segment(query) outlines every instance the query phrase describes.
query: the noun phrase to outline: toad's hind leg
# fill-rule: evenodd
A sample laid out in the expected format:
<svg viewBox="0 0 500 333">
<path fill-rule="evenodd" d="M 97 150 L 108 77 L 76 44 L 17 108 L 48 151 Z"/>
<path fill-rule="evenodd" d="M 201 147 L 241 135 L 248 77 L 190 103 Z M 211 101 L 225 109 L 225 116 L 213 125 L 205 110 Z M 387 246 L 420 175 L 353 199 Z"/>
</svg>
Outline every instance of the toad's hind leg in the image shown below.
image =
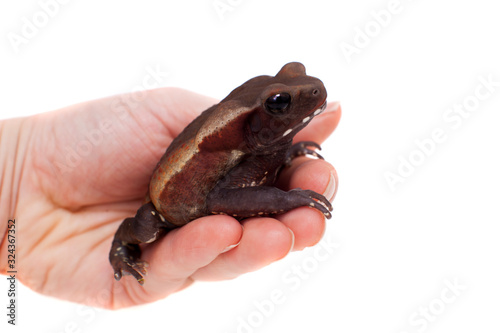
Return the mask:
<svg viewBox="0 0 500 333">
<path fill-rule="evenodd" d="M 163 217 L 156 209 L 153 204 L 150 202 L 140 207 L 134 218 L 126 218 L 119 227 L 114 237 L 109 255 L 109 260 L 114 270 L 114 275 L 116 280 L 120 280 L 123 274 L 132 274 L 142 286 L 144 282 L 144 277 L 146 273 L 147 262 L 140 260 L 141 252 L 139 244 L 144 243 L 151 243 L 159 238 L 170 230 L 175 228 L 175 226 L 167 222 Z"/>
</svg>

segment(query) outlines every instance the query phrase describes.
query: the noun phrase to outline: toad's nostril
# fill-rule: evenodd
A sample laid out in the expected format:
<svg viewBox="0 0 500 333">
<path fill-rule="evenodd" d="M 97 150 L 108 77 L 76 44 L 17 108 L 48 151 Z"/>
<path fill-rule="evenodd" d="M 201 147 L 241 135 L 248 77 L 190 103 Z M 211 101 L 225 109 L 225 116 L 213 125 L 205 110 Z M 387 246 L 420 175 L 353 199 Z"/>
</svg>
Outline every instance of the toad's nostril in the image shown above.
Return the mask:
<svg viewBox="0 0 500 333">
<path fill-rule="evenodd" d="M 319 95 L 320 91 L 318 89 L 314 89 L 312 93 L 313 96 L 315 96 Z"/>
</svg>

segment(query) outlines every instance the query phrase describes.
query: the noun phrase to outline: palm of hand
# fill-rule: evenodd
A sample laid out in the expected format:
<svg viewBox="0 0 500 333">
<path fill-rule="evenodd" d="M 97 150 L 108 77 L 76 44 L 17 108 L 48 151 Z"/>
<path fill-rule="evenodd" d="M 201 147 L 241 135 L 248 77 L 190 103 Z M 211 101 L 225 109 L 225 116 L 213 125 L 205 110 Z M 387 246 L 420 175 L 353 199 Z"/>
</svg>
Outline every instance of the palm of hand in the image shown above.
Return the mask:
<svg viewBox="0 0 500 333">
<path fill-rule="evenodd" d="M 324 219 L 321 213 L 309 208 L 300 208 L 275 218 L 254 218 L 243 221 L 244 233 L 240 223 L 228 216 L 209 216 L 201 218 L 171 232 L 161 240 L 144 248 L 142 258 L 151 263 L 145 286 L 140 286 L 132 277 L 116 282 L 107 258 L 112 238 L 119 224 L 125 217 L 133 216 L 144 196 L 152 170 L 171 141 L 199 112 L 214 104 L 214 100 L 179 89 L 159 89 L 147 92 L 140 100 L 133 100 L 129 94 L 71 106 L 63 110 L 28 118 L 21 129 L 20 142 L 26 142 L 21 181 L 15 215 L 21 240 L 18 249 L 19 256 L 18 277 L 24 284 L 42 293 L 81 303 L 108 308 L 115 308 L 150 302 L 164 297 L 189 285 L 195 280 L 216 280 L 232 278 L 249 271 L 255 270 L 285 256 L 292 248 L 297 250 L 316 243 L 324 232 Z M 283 186 L 309 188 L 322 194 L 328 182 L 336 182 L 332 179 L 333 168 L 324 161 L 301 159 L 282 175 Z M 310 124 L 301 137 L 321 142 L 334 130 L 341 112 L 323 114 L 323 121 Z M 228 252 L 227 248 L 240 242 L 238 246 Z"/>
</svg>

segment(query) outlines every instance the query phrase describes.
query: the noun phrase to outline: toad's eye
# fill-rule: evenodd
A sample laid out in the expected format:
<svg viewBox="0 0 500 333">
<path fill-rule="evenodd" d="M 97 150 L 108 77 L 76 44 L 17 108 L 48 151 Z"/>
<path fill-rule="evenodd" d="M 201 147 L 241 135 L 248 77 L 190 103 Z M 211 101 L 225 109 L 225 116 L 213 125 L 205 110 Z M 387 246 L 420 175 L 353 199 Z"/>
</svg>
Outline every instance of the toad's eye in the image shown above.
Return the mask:
<svg viewBox="0 0 500 333">
<path fill-rule="evenodd" d="M 287 93 L 280 93 L 271 96 L 267 99 L 265 103 L 267 110 L 271 112 L 272 113 L 280 113 L 284 111 L 288 106 L 289 105 L 291 100 L 291 96 Z"/>
</svg>

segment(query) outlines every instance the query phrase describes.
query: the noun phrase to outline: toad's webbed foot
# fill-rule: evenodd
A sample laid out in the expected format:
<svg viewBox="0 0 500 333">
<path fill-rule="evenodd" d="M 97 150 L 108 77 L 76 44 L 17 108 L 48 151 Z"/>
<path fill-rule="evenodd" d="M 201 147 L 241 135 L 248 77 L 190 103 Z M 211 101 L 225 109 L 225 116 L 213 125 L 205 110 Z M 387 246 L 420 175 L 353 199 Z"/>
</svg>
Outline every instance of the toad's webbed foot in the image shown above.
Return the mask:
<svg viewBox="0 0 500 333">
<path fill-rule="evenodd" d="M 322 212 L 327 219 L 329 219 L 333 216 L 330 213 L 333 209 L 332 205 L 328 199 L 321 194 L 318 193 L 311 190 L 293 189 L 288 192 L 289 195 L 293 197 L 293 202 L 298 206 L 309 206 L 318 210 Z"/>
<path fill-rule="evenodd" d="M 144 278 L 147 273 L 146 269 L 148 266 L 147 262 L 140 260 L 141 252 L 139 244 L 153 242 L 169 231 L 177 227 L 164 220 L 166 219 L 159 213 L 151 202 L 149 202 L 139 208 L 135 217 L 131 218 L 127 218 L 122 222 L 117 231 L 114 238 L 109 255 L 109 260 L 114 271 L 114 276 L 116 280 L 120 280 L 123 275 L 130 274 L 142 285 L 144 282 Z"/>
<path fill-rule="evenodd" d="M 320 159 L 325 159 L 321 155 L 314 150 L 307 147 L 313 147 L 316 149 L 321 150 L 320 145 L 312 141 L 302 141 L 290 146 L 292 147 L 288 150 L 284 164 L 286 166 L 290 166 L 293 159 L 300 156 L 310 155 Z"/>
<path fill-rule="evenodd" d="M 116 280 L 120 280 L 123 275 L 131 275 L 142 285 L 144 282 L 144 277 L 147 273 L 148 263 L 139 259 L 141 254 L 141 250 L 137 244 L 129 244 L 118 241 L 114 241 L 110 252 L 109 259 L 114 271 L 114 276 Z"/>
</svg>

